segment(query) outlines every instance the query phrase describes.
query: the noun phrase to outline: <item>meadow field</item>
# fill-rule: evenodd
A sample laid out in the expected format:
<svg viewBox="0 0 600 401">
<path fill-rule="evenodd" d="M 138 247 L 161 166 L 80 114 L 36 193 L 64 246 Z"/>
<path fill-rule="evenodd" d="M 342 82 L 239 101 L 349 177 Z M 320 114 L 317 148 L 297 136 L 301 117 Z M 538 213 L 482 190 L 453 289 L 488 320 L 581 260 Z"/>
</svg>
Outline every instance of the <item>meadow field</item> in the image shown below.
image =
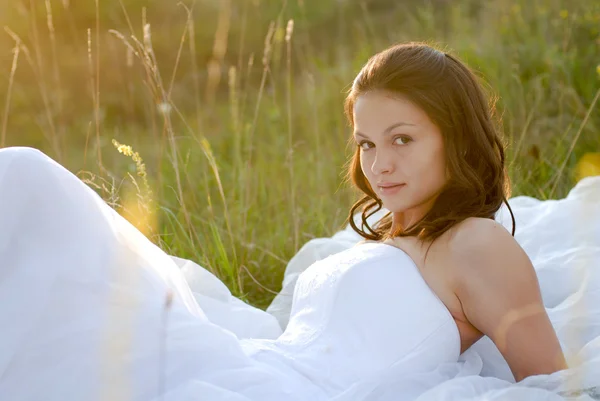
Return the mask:
<svg viewBox="0 0 600 401">
<path fill-rule="evenodd" d="M 364 0 L 10 0 L 1 1 L 0 10 L 0 146 L 32 146 L 42 150 L 82 178 L 110 204 L 168 253 L 193 260 L 217 274 L 239 298 L 264 309 L 279 289 L 286 262 L 311 238 L 328 236 L 345 226 L 349 208 L 360 196 L 345 180 L 346 162 L 353 149 L 348 142 L 351 132 L 343 114 L 342 102 L 354 76 L 370 55 L 396 42 L 425 41 L 458 56 L 478 72 L 495 104 L 500 128 L 505 136 L 513 196 L 528 195 L 543 199 L 563 197 L 582 175 L 600 174 L 600 2 L 589 0 Z"/>
</svg>

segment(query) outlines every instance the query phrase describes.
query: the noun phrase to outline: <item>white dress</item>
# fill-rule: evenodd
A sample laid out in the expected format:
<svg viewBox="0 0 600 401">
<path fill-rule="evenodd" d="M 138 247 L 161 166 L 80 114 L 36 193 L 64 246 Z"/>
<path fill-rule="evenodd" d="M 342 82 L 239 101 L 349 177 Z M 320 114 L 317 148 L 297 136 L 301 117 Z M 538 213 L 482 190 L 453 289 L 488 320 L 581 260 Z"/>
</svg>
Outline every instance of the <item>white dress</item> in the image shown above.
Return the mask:
<svg viewBox="0 0 600 401">
<path fill-rule="evenodd" d="M 523 197 L 510 200 L 517 217 L 517 239 L 531 257 L 539 276 L 544 302 L 571 367 L 551 375 L 533 376 L 515 384 L 504 361 L 489 339 L 484 338 L 461 355 L 459 332 L 451 314 L 423 279 L 413 262 L 402 250 L 379 242 L 355 245 L 358 239 L 347 233 L 308 243 L 289 264 L 283 290 L 267 313 L 236 300 L 215 276 L 192 262 L 167 255 L 157 248 L 72 174 L 40 152 L 26 148 L 0 149 L 0 401 L 34 400 L 59 401 L 74 400 L 314 401 L 471 400 L 600 400 L 600 352 L 600 178 L 582 180 L 564 201 L 541 201 Z"/>
</svg>

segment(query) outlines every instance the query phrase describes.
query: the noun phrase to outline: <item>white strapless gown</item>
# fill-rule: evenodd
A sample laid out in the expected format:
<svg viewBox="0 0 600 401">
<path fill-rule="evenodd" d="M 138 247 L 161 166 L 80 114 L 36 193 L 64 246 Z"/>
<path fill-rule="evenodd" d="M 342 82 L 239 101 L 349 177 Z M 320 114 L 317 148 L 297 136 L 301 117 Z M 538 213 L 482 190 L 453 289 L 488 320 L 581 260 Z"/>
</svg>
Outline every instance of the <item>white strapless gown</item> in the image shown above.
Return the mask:
<svg viewBox="0 0 600 401">
<path fill-rule="evenodd" d="M 459 332 L 449 311 L 425 282 L 411 259 L 400 249 L 380 243 L 355 244 L 360 238 L 345 230 L 328 239 L 310 240 L 289 264 L 283 290 L 266 313 L 236 300 L 216 277 L 193 262 L 169 256 L 156 247 L 76 177 L 38 151 L 26 148 L 0 149 L 0 400 L 85 401 L 89 400 L 264 401 L 521 400 L 600 400 L 600 177 L 584 179 L 563 201 L 543 201 L 522 197 L 510 200 L 517 218 L 517 239 L 532 259 L 538 273 L 545 304 L 571 367 L 551 375 L 532 376 L 516 384 L 504 360 L 486 336 L 461 355 Z M 507 217 L 502 211 L 498 219 L 507 225 Z"/>
</svg>

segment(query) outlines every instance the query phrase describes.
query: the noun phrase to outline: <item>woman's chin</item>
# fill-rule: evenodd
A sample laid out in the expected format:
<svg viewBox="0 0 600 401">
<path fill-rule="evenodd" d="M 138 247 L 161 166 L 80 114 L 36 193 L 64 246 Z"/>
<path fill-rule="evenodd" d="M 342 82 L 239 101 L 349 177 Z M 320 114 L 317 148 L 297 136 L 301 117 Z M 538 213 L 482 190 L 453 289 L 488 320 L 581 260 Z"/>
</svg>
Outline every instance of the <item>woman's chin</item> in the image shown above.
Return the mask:
<svg viewBox="0 0 600 401">
<path fill-rule="evenodd" d="M 407 205 L 403 204 L 404 203 L 397 200 L 395 202 L 392 200 L 388 200 L 383 202 L 382 207 L 393 213 L 400 213 L 405 211 L 408 209 Z"/>
</svg>

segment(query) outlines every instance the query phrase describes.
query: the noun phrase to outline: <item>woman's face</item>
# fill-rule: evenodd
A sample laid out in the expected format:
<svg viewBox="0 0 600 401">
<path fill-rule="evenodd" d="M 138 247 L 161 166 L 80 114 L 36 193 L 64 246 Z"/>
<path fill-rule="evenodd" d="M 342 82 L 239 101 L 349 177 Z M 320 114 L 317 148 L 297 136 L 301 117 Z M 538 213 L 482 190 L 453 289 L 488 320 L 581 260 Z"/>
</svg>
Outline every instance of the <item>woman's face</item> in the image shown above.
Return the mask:
<svg viewBox="0 0 600 401">
<path fill-rule="evenodd" d="M 360 146 L 360 156 L 361 168 L 371 187 L 389 211 L 393 212 L 395 224 L 400 224 L 403 228 L 414 223 L 428 211 L 441 191 L 447 180 L 443 138 L 439 129 L 429 118 L 424 111 L 400 95 L 392 95 L 382 91 L 372 91 L 361 95 L 356 100 L 353 111 L 354 127 L 354 138 Z"/>
</svg>

